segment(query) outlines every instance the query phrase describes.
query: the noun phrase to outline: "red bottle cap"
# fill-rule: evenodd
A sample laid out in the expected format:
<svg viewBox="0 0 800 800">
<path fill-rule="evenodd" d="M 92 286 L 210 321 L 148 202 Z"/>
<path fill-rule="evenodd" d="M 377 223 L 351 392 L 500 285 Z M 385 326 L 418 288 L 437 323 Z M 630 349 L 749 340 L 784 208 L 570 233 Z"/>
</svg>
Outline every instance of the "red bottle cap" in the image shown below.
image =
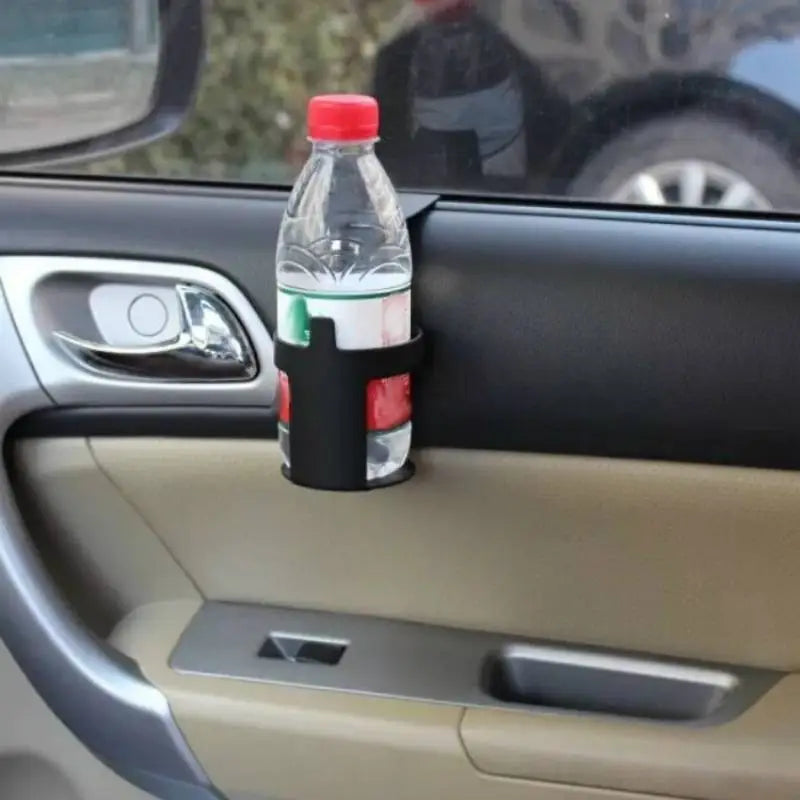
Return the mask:
<svg viewBox="0 0 800 800">
<path fill-rule="evenodd" d="M 348 141 L 355 141 L 373 139 L 378 136 L 379 122 L 379 109 L 377 101 L 372 97 L 364 95 L 346 94 L 317 95 L 308 102 L 308 130 L 311 140 Z"/>
</svg>

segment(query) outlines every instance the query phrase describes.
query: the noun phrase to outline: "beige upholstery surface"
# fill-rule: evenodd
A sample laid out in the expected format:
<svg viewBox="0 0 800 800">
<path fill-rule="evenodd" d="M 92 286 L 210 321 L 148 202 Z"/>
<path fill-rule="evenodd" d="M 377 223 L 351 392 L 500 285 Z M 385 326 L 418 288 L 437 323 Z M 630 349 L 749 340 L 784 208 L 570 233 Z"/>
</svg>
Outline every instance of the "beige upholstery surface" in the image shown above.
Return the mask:
<svg viewBox="0 0 800 800">
<path fill-rule="evenodd" d="M 107 635 L 119 619 L 140 605 L 167 599 L 195 598 L 199 596 L 192 582 L 174 560 L 157 535 L 99 468 L 84 439 L 28 441 L 18 446 L 14 484 L 27 526 L 59 584 L 87 622 L 101 635 Z"/>
<path fill-rule="evenodd" d="M 643 800 L 644 795 L 575 788 L 563 785 L 495 778 L 481 774 L 467 759 L 457 731 L 462 708 L 205 677 L 179 675 L 167 666 L 168 654 L 198 605 L 186 601 L 141 608 L 122 623 L 113 638 L 119 648 L 138 660 L 148 678 L 165 691 L 174 714 L 190 745 L 218 787 L 235 795 L 262 796 L 277 800 L 588 800 Z"/>
<path fill-rule="evenodd" d="M 800 675 L 787 676 L 740 717 L 719 726 L 691 727 L 549 713 L 470 709 L 209 677 L 180 675 L 169 668 L 167 658 L 198 605 L 187 601 L 142 607 L 118 627 L 113 640 L 122 650 L 138 660 L 147 676 L 165 692 L 175 715 L 190 744 L 219 786 L 237 792 L 271 791 L 276 797 L 317 798 L 325 788 L 332 798 L 478 798 L 556 800 L 632 797 L 587 791 L 591 787 L 720 800 L 795 800 L 800 794 Z M 492 782 L 492 775 L 529 779 Z M 566 790 L 565 783 L 585 788 Z"/>
<path fill-rule="evenodd" d="M 272 442 L 150 439 L 74 439 L 20 443 L 15 454 L 19 489 L 40 504 L 26 503 L 28 520 L 41 520 L 33 534 L 54 571 L 65 570 L 64 586 L 80 600 L 100 586 L 107 621 L 126 617 L 114 639 L 165 692 L 191 746 L 222 789 L 269 798 L 482 798 L 548 800 L 616 800 L 652 794 L 721 800 L 800 798 L 800 674 L 785 678 L 740 718 L 718 727 L 696 729 L 604 718 L 458 708 L 177 674 L 167 666 L 168 655 L 202 596 L 379 615 L 663 654 L 795 670 L 800 662 L 797 610 L 800 597 L 800 476 L 782 472 L 566 457 L 444 451 L 420 453 L 416 480 L 392 490 L 353 495 L 307 492 L 292 486 L 279 476 L 277 446 Z"/>
<path fill-rule="evenodd" d="M 279 475 L 275 442 L 128 439 L 96 439 L 91 446 L 101 466 L 206 597 L 372 614 L 651 652 L 791 670 L 800 667 L 800 637 L 796 615 L 800 599 L 800 476 L 793 473 L 585 458 L 450 451 L 428 451 L 417 456 L 419 474 L 412 482 L 386 491 L 357 494 L 313 493 L 292 486 Z M 71 538 L 104 537 L 106 549 L 97 551 L 98 569 L 116 584 L 121 561 L 114 558 L 118 547 L 131 577 L 139 571 L 114 514 L 98 507 L 93 528 L 77 519 L 70 525 L 68 496 L 58 501 L 59 483 L 70 491 L 75 472 L 66 459 L 48 468 L 47 448 L 86 448 L 82 441 L 25 443 L 19 454 L 31 478 L 62 507 Z M 162 595 L 181 592 L 173 576 L 152 588 Z M 144 565 L 141 581 L 156 580 Z"/>
<path fill-rule="evenodd" d="M 461 736 L 474 765 L 486 773 L 665 794 L 674 793 L 710 800 L 796 800 L 800 795 L 800 675 L 791 675 L 783 679 L 741 716 L 723 725 L 692 728 L 651 722 L 614 720 L 598 716 L 531 713 L 484 709 L 467 709 L 461 724 Z"/>
</svg>

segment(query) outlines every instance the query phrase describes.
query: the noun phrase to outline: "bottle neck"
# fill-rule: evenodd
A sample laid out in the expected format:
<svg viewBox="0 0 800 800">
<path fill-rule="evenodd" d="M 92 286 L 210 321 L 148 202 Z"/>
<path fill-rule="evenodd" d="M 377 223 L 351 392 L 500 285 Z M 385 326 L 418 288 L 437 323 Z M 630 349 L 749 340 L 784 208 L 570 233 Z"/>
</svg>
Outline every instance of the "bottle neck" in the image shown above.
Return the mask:
<svg viewBox="0 0 800 800">
<path fill-rule="evenodd" d="M 367 139 L 369 140 L 352 141 L 312 140 L 312 154 L 319 155 L 356 156 L 366 155 L 374 152 L 375 144 L 378 139 Z"/>
</svg>

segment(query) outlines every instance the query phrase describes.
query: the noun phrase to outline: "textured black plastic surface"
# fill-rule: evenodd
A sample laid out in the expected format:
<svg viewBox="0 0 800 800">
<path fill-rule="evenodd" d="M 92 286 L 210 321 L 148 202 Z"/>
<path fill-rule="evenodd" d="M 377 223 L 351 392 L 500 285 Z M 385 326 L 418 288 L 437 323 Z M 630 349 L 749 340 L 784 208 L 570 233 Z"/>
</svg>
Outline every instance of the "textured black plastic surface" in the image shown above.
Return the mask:
<svg viewBox="0 0 800 800">
<path fill-rule="evenodd" d="M 414 381 L 414 445 L 573 453 L 797 468 L 800 461 L 800 224 L 779 220 L 738 220 L 684 213 L 520 207 L 442 201 L 412 228 L 415 268 L 413 298 L 415 319 L 426 332 L 426 363 Z M 5 252 L 97 254 L 171 259 L 209 265 L 239 284 L 272 330 L 275 297 L 273 253 L 286 193 L 128 184 L 119 188 L 99 181 L 21 181 L 0 179 L 0 214 Z M 197 435 L 214 434 L 212 426 Z"/>
<path fill-rule="evenodd" d="M 392 475 L 378 484 L 367 484 L 365 466 L 367 459 L 367 385 L 370 380 L 409 373 L 419 365 L 423 354 L 423 336 L 418 330 L 408 343 L 379 349 L 359 350 L 341 350 L 337 347 L 335 324 L 330 318 L 312 317 L 310 321 L 310 338 L 307 346 L 293 345 L 279 339 L 275 340 L 275 365 L 288 376 L 291 389 L 290 469 L 286 474 L 292 482 L 302 486 L 326 490 L 353 491 L 388 486 L 395 482 Z M 395 477 L 406 480 L 412 474 L 401 468 Z"/>
<path fill-rule="evenodd" d="M 271 408 L 198 406 L 187 407 L 173 406 L 141 406 L 115 407 L 104 406 L 100 407 L 75 407 L 55 408 L 34 412 L 19 419 L 7 434 L 12 439 L 54 437 L 80 437 L 91 436 L 124 437 L 140 436 L 188 438 L 275 439 L 277 435 L 277 420 Z"/>
</svg>

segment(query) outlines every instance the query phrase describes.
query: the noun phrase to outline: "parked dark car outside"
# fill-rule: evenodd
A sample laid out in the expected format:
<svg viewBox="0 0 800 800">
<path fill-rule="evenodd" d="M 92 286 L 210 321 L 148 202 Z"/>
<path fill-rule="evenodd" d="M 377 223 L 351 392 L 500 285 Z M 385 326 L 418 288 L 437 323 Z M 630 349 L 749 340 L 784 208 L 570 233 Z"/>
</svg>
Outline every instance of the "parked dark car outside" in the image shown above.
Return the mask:
<svg viewBox="0 0 800 800">
<path fill-rule="evenodd" d="M 433 188 L 571 196 L 632 203 L 699 205 L 756 210 L 799 205 L 800 181 L 797 174 L 800 118 L 800 2 L 761 0 L 544 0 L 417 0 L 419 20 L 383 47 L 377 57 L 374 88 L 384 112 L 383 157 L 397 182 Z M 498 177 L 480 170 L 481 131 L 496 124 L 496 112 L 511 109 L 507 96 L 514 90 L 522 97 L 522 126 L 512 120 L 507 134 L 524 136 L 527 165 L 523 175 Z M 497 48 L 504 48 L 508 68 L 494 85 L 507 99 L 492 99 L 488 65 L 502 59 Z M 420 80 L 420 52 L 427 44 L 435 54 L 425 65 L 439 64 L 438 74 Z M 426 122 L 415 118 L 415 108 L 434 93 L 438 115 Z M 444 119 L 441 110 L 445 95 L 448 103 L 461 102 L 456 118 Z M 472 86 L 470 75 L 479 75 L 484 85 Z"/>
</svg>

